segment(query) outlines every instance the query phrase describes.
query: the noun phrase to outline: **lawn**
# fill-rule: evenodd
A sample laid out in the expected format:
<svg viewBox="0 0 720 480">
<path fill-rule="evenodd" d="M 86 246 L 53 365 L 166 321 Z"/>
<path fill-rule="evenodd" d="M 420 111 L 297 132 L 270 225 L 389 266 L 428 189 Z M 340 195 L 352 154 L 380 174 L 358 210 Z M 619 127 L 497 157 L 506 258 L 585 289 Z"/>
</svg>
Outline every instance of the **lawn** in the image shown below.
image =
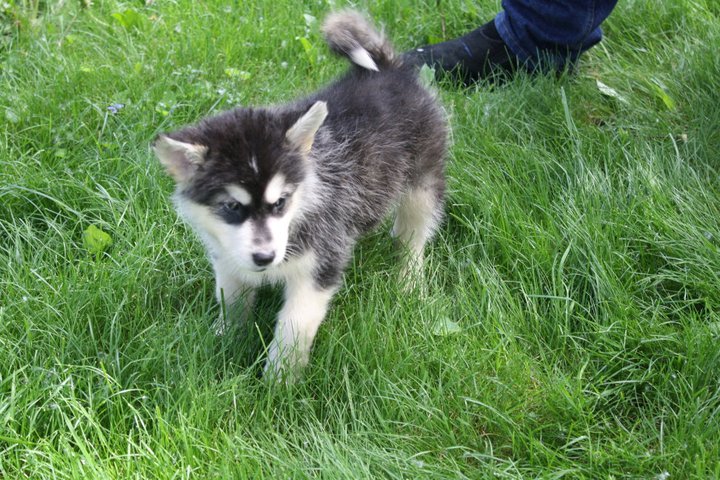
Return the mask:
<svg viewBox="0 0 720 480">
<path fill-rule="evenodd" d="M 0 3 L 0 478 L 634 478 L 651 479 L 720 478 L 720 5 L 714 0 L 622 1 L 605 25 L 606 40 L 586 54 L 573 75 L 516 77 L 504 85 L 480 84 L 465 90 L 443 81 L 436 85 L 453 127 L 446 220 L 427 254 L 426 298 L 403 294 L 398 277 L 402 268 L 386 226 L 362 241 L 318 338 L 304 380 L 286 388 L 259 379 L 263 348 L 280 300 L 276 290 L 264 291 L 252 323 L 216 338 L 210 327 L 217 314 L 211 268 L 196 237 L 177 217 L 169 200 L 172 184 L 148 148 L 154 136 L 234 106 L 281 103 L 325 84 L 347 67 L 326 51 L 318 26 L 337 2 L 46 1 L 14 0 Z M 500 2 L 381 1 L 360 4 L 388 33 L 399 50 L 460 34 L 494 16 Z"/>
</svg>

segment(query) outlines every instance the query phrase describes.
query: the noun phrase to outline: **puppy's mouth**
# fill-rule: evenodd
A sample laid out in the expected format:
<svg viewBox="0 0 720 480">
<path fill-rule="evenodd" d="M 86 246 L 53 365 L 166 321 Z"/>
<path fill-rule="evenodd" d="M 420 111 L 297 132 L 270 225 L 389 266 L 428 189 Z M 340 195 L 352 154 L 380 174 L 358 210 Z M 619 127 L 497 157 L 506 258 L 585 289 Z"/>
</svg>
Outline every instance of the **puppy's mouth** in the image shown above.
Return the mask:
<svg viewBox="0 0 720 480">
<path fill-rule="evenodd" d="M 251 272 L 256 273 L 263 273 L 269 270 L 271 270 L 277 266 L 273 263 L 270 264 L 261 266 L 255 265 L 253 265 L 250 269 Z"/>
</svg>

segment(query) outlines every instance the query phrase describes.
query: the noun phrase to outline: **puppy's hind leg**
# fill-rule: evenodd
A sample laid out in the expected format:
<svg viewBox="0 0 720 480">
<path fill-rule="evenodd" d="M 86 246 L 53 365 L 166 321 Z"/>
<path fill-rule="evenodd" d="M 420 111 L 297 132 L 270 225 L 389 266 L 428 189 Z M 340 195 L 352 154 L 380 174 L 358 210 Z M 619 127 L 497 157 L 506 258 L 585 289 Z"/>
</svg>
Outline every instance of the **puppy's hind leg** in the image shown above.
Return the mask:
<svg viewBox="0 0 720 480">
<path fill-rule="evenodd" d="M 404 194 L 398 207 L 392 233 L 409 251 L 408 262 L 403 269 L 402 274 L 406 288 L 413 288 L 417 283 L 422 281 L 422 272 L 424 260 L 423 252 L 425 245 L 435 233 L 443 215 L 443 198 L 445 185 L 443 180 L 438 179 L 431 182 L 426 182 L 409 190 Z"/>
</svg>

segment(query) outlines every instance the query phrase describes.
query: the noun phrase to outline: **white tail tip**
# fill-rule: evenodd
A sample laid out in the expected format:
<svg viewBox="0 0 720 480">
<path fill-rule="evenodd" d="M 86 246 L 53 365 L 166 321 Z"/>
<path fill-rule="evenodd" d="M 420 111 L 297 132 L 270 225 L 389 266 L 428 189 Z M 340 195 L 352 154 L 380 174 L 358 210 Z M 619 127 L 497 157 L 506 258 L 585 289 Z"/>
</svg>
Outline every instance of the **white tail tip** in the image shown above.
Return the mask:
<svg viewBox="0 0 720 480">
<path fill-rule="evenodd" d="M 352 62 L 366 69 L 374 71 L 379 71 L 377 66 L 368 52 L 368 51 L 361 47 L 358 47 L 349 52 L 349 56 Z"/>
</svg>

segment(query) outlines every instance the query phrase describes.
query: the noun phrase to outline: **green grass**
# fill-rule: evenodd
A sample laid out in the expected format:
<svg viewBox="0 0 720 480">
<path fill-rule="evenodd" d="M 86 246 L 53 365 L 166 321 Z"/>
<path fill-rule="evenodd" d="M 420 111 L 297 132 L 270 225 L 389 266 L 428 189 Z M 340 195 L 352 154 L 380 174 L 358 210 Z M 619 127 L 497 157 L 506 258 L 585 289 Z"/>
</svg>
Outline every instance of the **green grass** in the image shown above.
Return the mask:
<svg viewBox="0 0 720 480">
<path fill-rule="evenodd" d="M 453 123 L 447 218 L 428 255 L 428 301 L 403 295 L 396 284 L 400 269 L 386 228 L 363 241 L 317 340 L 305 379 L 291 388 L 272 386 L 256 378 L 263 341 L 278 306 L 277 292 L 267 292 L 257 309 L 257 325 L 218 339 L 209 330 L 216 313 L 211 270 L 195 237 L 177 218 L 168 199 L 172 186 L 147 147 L 155 135 L 237 104 L 277 104 L 324 84 L 346 67 L 325 51 L 317 26 L 334 2 L 137 2 L 53 2 L 15 0 L 0 6 L 0 337 L 0 478 L 665 478 L 720 478 L 720 139 L 720 9 L 713 0 L 622 1 L 605 25 L 606 39 L 584 57 L 576 74 L 560 78 L 519 76 L 503 86 L 482 85 L 466 90 L 442 84 L 439 91 Z M 405 2 L 376 1 L 365 6 L 402 49 L 460 33 L 492 17 L 497 3 L 441 2 Z M 83 245 L 83 232 L 94 224 L 114 240 L 107 252 L 92 256 Z M 434 326 L 445 319 L 458 323 L 459 332 L 438 334 Z M 622 99 L 600 93 L 597 80 L 615 89 Z M 113 102 L 125 105 L 115 115 L 107 109 Z"/>
</svg>

